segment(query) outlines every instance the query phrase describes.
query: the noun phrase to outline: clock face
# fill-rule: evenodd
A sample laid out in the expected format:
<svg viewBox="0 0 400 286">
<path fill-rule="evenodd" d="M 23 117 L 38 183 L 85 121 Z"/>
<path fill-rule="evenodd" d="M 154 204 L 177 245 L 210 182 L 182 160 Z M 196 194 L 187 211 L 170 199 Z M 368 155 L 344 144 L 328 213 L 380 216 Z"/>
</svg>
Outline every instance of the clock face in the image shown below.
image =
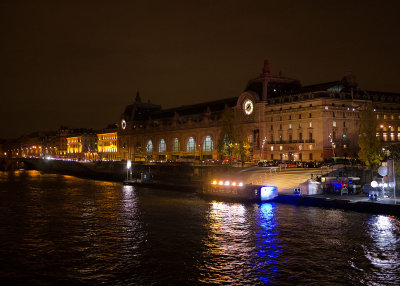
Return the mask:
<svg viewBox="0 0 400 286">
<path fill-rule="evenodd" d="M 122 118 L 121 125 L 122 129 L 125 129 L 126 127 L 126 121 L 123 119 Z"/>
<path fill-rule="evenodd" d="M 254 108 L 253 106 L 253 102 L 251 100 L 247 99 L 244 103 L 243 105 L 245 114 L 248 115 L 252 114 Z"/>
</svg>

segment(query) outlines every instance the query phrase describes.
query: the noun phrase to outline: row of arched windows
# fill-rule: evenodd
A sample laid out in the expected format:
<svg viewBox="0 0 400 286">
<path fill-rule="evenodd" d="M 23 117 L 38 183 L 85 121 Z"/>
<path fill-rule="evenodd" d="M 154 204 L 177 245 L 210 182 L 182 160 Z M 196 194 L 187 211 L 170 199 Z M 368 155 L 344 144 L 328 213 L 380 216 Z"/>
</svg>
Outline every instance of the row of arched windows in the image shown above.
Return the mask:
<svg viewBox="0 0 400 286">
<path fill-rule="evenodd" d="M 213 142 L 210 136 L 206 136 L 203 142 L 202 147 L 202 152 L 212 152 L 213 150 Z M 195 139 L 192 137 L 190 137 L 187 142 L 186 147 L 186 152 L 193 153 L 197 151 Z M 181 151 L 179 139 L 175 137 L 172 143 L 172 152 L 179 152 Z M 166 143 L 164 139 L 161 139 L 158 145 L 158 151 L 159 153 L 163 153 L 167 152 L 167 148 Z M 147 143 L 146 148 L 146 152 L 149 153 L 153 153 L 154 149 L 153 143 L 151 139 Z"/>
</svg>

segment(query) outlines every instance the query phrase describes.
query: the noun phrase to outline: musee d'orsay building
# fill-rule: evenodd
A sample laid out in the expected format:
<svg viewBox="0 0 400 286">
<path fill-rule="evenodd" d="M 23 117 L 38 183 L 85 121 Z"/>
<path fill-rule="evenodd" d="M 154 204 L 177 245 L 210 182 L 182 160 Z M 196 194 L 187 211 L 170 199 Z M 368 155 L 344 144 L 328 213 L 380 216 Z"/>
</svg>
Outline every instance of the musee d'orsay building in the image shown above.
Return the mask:
<svg viewBox="0 0 400 286">
<path fill-rule="evenodd" d="M 383 92 L 367 91 L 358 87 L 353 76 L 349 75 L 338 81 L 306 86 L 302 86 L 298 80 L 272 74 L 267 59 L 260 76 L 249 81 L 243 92 L 238 96 L 222 100 L 162 110 L 161 106 L 143 102 L 138 94 L 133 104 L 127 106 L 119 121 L 118 138 L 118 149 L 121 160 L 172 160 L 189 158 L 196 159 L 218 159 L 217 144 L 221 126 L 221 116 L 226 105 L 235 111 L 236 125 L 245 127 L 252 152 L 251 160 L 276 160 L 321 161 L 335 157 L 357 157 L 360 122 L 360 112 L 371 102 L 378 118 L 377 136 L 388 144 L 400 141 L 400 94 Z"/>
</svg>

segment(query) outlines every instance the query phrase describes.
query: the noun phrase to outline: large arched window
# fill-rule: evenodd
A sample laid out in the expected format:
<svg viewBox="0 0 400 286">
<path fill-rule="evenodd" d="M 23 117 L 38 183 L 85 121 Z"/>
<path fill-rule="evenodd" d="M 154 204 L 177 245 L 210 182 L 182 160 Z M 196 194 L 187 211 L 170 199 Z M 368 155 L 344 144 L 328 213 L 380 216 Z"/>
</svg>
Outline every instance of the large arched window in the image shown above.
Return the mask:
<svg viewBox="0 0 400 286">
<path fill-rule="evenodd" d="M 187 144 L 187 152 L 196 152 L 196 145 L 195 141 L 193 137 L 190 137 Z"/>
<path fill-rule="evenodd" d="M 212 152 L 213 150 L 213 142 L 210 136 L 208 136 L 204 139 L 203 144 L 203 152 Z"/>
<path fill-rule="evenodd" d="M 166 144 L 164 139 L 161 139 L 159 144 L 159 148 L 158 149 L 159 153 L 165 153 L 166 151 Z"/>
<path fill-rule="evenodd" d="M 151 140 L 149 140 L 146 146 L 146 152 L 148 153 L 152 153 L 153 151 L 153 144 Z"/>
<path fill-rule="evenodd" d="M 178 138 L 174 138 L 173 144 L 172 147 L 172 152 L 179 152 L 180 150 L 180 146 Z"/>
</svg>

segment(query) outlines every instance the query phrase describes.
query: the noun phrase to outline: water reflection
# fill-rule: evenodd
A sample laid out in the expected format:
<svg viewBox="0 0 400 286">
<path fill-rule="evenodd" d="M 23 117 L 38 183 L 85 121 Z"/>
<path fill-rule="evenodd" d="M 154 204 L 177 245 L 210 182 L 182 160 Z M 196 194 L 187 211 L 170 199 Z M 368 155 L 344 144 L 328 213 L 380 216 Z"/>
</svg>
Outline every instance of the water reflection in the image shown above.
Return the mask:
<svg viewBox="0 0 400 286">
<path fill-rule="evenodd" d="M 3 285 L 14 284 L 55 284 L 158 285 L 187 285 L 210 284 L 253 285 L 397 285 L 400 274 L 400 219 L 396 217 L 372 215 L 345 211 L 267 203 L 259 204 L 227 203 L 205 200 L 193 194 L 146 188 L 139 189 L 121 184 L 79 179 L 69 176 L 19 171 L 13 173 L 0 173 L 0 276 Z"/>
<path fill-rule="evenodd" d="M 400 266 L 400 224 L 398 218 L 384 215 L 375 215 L 370 218 L 368 225 L 369 231 L 368 231 L 371 237 L 372 243 L 363 245 L 365 253 L 365 257 L 369 260 L 374 270 L 370 276 L 371 279 L 383 282 L 387 285 L 397 283 L 399 278 L 396 275 Z"/>
<path fill-rule="evenodd" d="M 275 206 L 272 204 L 253 205 L 233 204 L 218 202 L 211 202 L 208 217 L 208 238 L 204 241 L 205 249 L 203 253 L 204 259 L 203 269 L 201 269 L 204 274 L 201 281 L 205 283 L 229 283 L 238 284 L 248 281 L 252 281 L 255 283 L 267 283 L 273 281 L 277 274 L 276 274 L 280 249 L 278 241 L 277 221 L 275 215 Z"/>
<path fill-rule="evenodd" d="M 258 220 L 256 220 L 256 233 L 255 231 L 256 246 L 252 253 L 252 262 L 255 267 L 254 269 L 255 275 L 262 283 L 271 283 L 278 275 L 277 273 L 279 264 L 278 259 L 281 252 L 281 247 L 279 244 L 277 222 L 275 210 L 276 206 L 275 204 L 268 203 L 264 203 L 259 207 L 258 216 Z"/>
</svg>

